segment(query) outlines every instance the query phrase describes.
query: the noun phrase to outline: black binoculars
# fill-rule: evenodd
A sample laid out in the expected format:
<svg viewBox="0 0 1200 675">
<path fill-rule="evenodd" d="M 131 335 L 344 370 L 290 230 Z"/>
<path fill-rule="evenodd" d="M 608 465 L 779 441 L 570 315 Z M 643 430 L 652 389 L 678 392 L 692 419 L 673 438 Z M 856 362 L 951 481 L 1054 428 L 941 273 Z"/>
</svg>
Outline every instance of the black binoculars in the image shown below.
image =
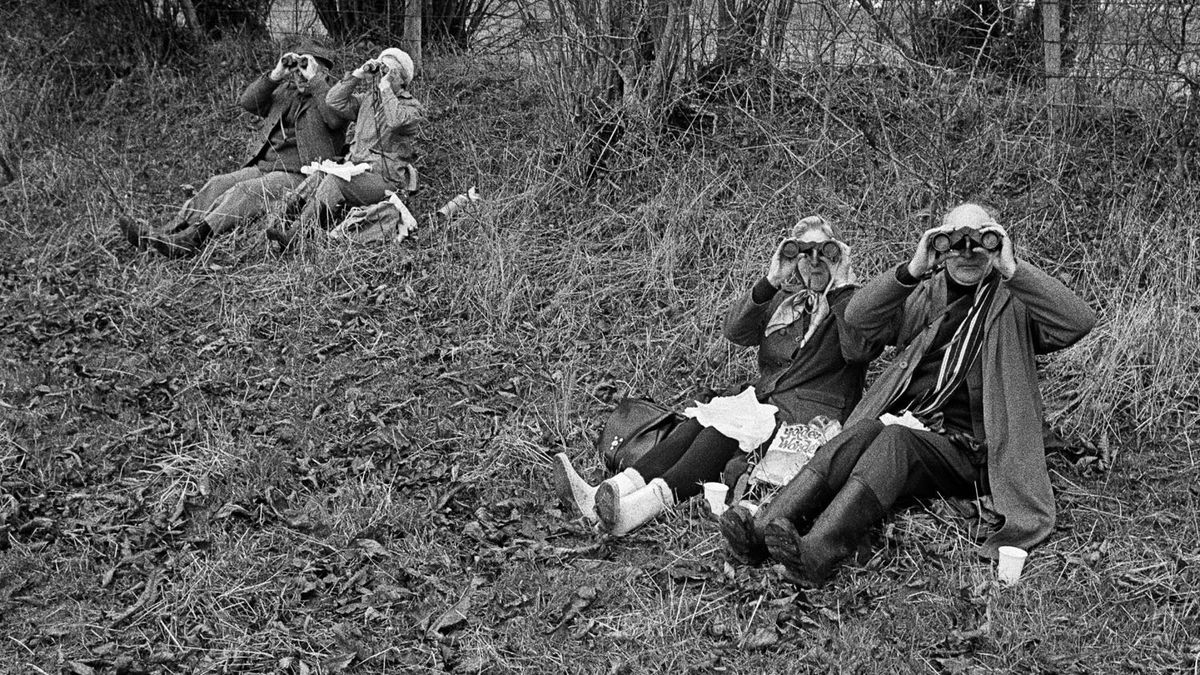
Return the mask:
<svg viewBox="0 0 1200 675">
<path fill-rule="evenodd" d="M 387 71 L 387 67 L 382 63 L 377 61 L 366 63 L 362 68 L 365 73 L 376 74 Z"/>
<path fill-rule="evenodd" d="M 790 238 L 783 243 L 780 256 L 787 259 L 792 259 L 802 255 L 806 255 L 815 250 L 820 257 L 834 263 L 839 262 L 842 254 L 841 248 L 835 241 L 813 242 L 804 242 Z"/>
<path fill-rule="evenodd" d="M 1001 248 L 1002 242 L 1000 234 L 994 231 L 982 231 L 968 227 L 962 227 L 949 232 L 939 232 L 931 237 L 930 244 L 937 253 L 944 253 L 954 250 L 966 250 L 970 248 L 981 248 L 989 252 L 993 252 Z"/>
<path fill-rule="evenodd" d="M 281 61 L 283 66 L 290 69 L 295 68 L 307 68 L 308 58 L 304 56 L 285 55 Z"/>
</svg>

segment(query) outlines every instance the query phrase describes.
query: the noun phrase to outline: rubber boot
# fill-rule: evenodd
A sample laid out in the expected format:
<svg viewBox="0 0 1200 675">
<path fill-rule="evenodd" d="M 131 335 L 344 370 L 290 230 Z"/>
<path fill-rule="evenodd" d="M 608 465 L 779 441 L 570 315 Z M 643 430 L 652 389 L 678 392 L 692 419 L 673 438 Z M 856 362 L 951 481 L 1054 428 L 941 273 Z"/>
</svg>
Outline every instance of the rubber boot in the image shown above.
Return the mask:
<svg viewBox="0 0 1200 675">
<path fill-rule="evenodd" d="M 202 222 L 176 234 L 147 238 L 148 242 L 161 254 L 167 257 L 173 258 L 193 256 L 197 254 L 203 244 L 211 233 L 211 229 L 207 223 Z"/>
<path fill-rule="evenodd" d="M 559 452 L 554 457 L 554 479 L 556 492 L 563 506 L 581 515 L 589 521 L 594 523 L 598 520 L 595 507 L 595 496 L 597 488 L 590 485 L 576 472 L 566 454 Z"/>
<path fill-rule="evenodd" d="M 643 525 L 661 514 L 676 503 L 670 487 L 660 478 L 655 478 L 642 488 L 620 498 L 611 512 L 598 509 L 602 527 L 614 536 L 622 536 Z"/>
<path fill-rule="evenodd" d="M 759 509 L 755 519 L 756 530 L 760 537 L 768 523 L 778 518 L 786 518 L 792 522 L 802 533 L 830 502 L 833 494 L 824 475 L 810 468 L 805 468 L 777 492 L 769 502 Z"/>
<path fill-rule="evenodd" d="M 858 479 L 851 477 L 813 524 L 808 533 L 802 536 L 793 521 L 786 518 L 776 518 L 767 525 L 764 536 L 770 555 L 785 566 L 794 579 L 808 585 L 819 586 L 831 576 L 838 564 L 854 551 L 859 540 L 869 529 L 883 518 L 884 510 L 873 490 Z"/>
<path fill-rule="evenodd" d="M 616 511 L 619 500 L 627 495 L 643 488 L 647 485 L 644 477 L 637 471 L 631 467 L 629 467 L 602 482 L 598 487 L 595 496 L 595 509 L 598 517 L 603 521 L 606 516 L 612 521 L 616 519 Z"/>
<path fill-rule="evenodd" d="M 806 467 L 791 481 L 777 492 L 772 499 L 753 514 L 746 508 L 736 507 L 726 512 L 720 520 L 720 528 L 732 557 L 746 564 L 757 565 L 764 561 L 768 554 L 764 536 L 767 525 L 774 519 L 781 518 L 791 521 L 797 531 L 804 531 L 810 522 L 830 500 L 831 492 L 824 475 Z"/>
<path fill-rule="evenodd" d="M 297 228 L 284 228 L 268 227 L 266 230 L 266 235 L 268 239 L 279 244 L 280 252 L 287 251 L 292 245 L 296 237 Z"/>
<path fill-rule="evenodd" d="M 738 505 L 728 510 L 720 517 L 719 524 L 720 531 L 726 542 L 726 548 L 729 555 L 741 563 L 751 565 L 760 565 L 768 555 L 762 532 L 756 525 L 755 515 L 747 506 Z"/>
<path fill-rule="evenodd" d="M 129 244 L 140 251 L 146 249 L 146 240 L 141 226 L 130 217 L 124 215 L 120 215 L 115 219 L 118 229 Z"/>
</svg>

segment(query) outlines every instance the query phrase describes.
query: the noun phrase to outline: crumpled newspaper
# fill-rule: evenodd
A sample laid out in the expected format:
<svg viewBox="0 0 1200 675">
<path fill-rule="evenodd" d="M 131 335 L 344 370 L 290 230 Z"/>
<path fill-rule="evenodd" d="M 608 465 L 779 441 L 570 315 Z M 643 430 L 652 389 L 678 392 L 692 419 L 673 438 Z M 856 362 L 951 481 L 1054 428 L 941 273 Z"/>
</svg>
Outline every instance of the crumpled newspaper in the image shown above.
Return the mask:
<svg viewBox="0 0 1200 675">
<path fill-rule="evenodd" d="M 700 403 L 683 411 L 684 415 L 695 419 L 704 426 L 713 428 L 731 439 L 738 441 L 740 449 L 745 452 L 753 451 L 763 444 L 774 432 L 776 424 L 775 415 L 779 410 L 776 405 L 760 403 L 752 385 L 738 395 L 714 398 L 708 403 Z"/>
<path fill-rule="evenodd" d="M 906 411 L 900 416 L 896 416 L 889 413 L 885 413 L 879 417 L 879 421 L 886 425 L 897 425 L 928 432 L 929 428 L 918 419 L 910 411 Z"/>
<path fill-rule="evenodd" d="M 811 459 L 820 448 L 842 430 L 840 422 L 822 416 L 818 416 L 808 423 L 783 424 L 776 433 L 774 439 L 752 470 L 750 477 L 751 482 L 760 483 L 781 487 L 790 482 Z"/>
<path fill-rule="evenodd" d="M 307 175 L 311 175 L 319 171 L 335 176 L 348 181 L 353 177 L 369 171 L 371 167 L 369 163 L 360 163 L 356 164 L 335 162 L 335 161 L 327 159 L 319 162 L 314 161 L 300 169 L 301 173 Z"/>
</svg>

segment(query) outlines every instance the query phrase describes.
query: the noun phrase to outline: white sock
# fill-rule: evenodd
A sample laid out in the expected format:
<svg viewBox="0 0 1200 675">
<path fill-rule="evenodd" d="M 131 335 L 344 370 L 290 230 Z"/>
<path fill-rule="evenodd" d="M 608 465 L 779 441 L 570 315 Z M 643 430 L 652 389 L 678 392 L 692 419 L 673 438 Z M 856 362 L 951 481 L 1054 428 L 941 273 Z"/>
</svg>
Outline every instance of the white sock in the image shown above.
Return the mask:
<svg viewBox="0 0 1200 675">
<path fill-rule="evenodd" d="M 609 478 L 606 482 L 612 482 L 616 487 L 618 496 L 624 496 L 644 487 L 647 485 L 645 478 L 637 471 L 631 467 L 629 467 Z"/>
<path fill-rule="evenodd" d="M 643 525 L 664 512 L 675 504 L 673 493 L 667 484 L 660 478 L 656 478 L 642 488 L 620 498 L 616 504 L 614 518 L 603 522 L 613 536 L 622 536 Z"/>
</svg>

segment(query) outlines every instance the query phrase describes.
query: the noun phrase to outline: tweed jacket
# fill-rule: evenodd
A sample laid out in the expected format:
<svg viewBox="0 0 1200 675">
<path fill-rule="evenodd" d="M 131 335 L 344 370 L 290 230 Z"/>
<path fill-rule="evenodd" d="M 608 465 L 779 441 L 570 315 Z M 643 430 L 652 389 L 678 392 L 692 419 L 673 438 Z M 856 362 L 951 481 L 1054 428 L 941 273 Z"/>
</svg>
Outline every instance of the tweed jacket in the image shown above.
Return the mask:
<svg viewBox="0 0 1200 675">
<path fill-rule="evenodd" d="M 325 101 L 333 79 L 326 75 L 319 76 L 310 81 L 308 94 L 302 95 L 286 79 L 276 83 L 264 74 L 247 86 L 239 100 L 239 105 L 247 111 L 264 119 L 259 132 L 248 144 L 250 158 L 244 166 L 252 166 L 266 150 L 271 131 L 281 120 L 286 110 L 298 101 L 299 107 L 295 122 L 295 132 L 301 165 L 306 165 L 312 162 L 340 157 L 345 143 L 346 120 L 335 112 Z"/>
<path fill-rule="evenodd" d="M 984 542 L 979 551 L 982 556 L 996 559 L 998 546 L 1010 545 L 1028 549 L 1044 540 L 1052 531 L 1056 514 L 1042 440 L 1042 403 L 1037 383 L 1035 356 L 1071 346 L 1094 327 L 1095 312 L 1066 286 L 1027 261 L 1020 260 L 1011 279 L 1001 281 L 986 320 L 983 352 L 966 377 L 973 406 L 972 424 L 975 436 L 986 441 L 988 479 L 995 509 L 1004 519 L 1003 525 Z M 901 285 L 892 269 L 867 284 L 849 303 L 844 320 L 862 331 L 868 339 L 904 346 L 863 397 L 846 424 L 878 418 L 905 388 L 935 337 L 946 310 L 945 271 L 913 286 Z"/>
<path fill-rule="evenodd" d="M 759 346 L 758 361 L 760 376 L 755 385 L 760 400 L 776 405 L 780 410 L 777 416 L 784 422 L 806 423 L 819 414 L 843 422 L 862 396 L 866 365 L 881 351 L 882 345 L 872 346 L 859 331 L 845 322 L 843 315 L 857 288 L 846 285 L 829 293 L 830 312 L 803 348 L 798 345 L 808 326 L 807 321 L 799 321 L 768 336 L 765 332 L 768 321 L 789 293 L 780 291 L 765 303 L 756 303 L 752 288 L 735 302 L 727 312 L 724 328 L 725 337 L 739 346 Z"/>
</svg>

